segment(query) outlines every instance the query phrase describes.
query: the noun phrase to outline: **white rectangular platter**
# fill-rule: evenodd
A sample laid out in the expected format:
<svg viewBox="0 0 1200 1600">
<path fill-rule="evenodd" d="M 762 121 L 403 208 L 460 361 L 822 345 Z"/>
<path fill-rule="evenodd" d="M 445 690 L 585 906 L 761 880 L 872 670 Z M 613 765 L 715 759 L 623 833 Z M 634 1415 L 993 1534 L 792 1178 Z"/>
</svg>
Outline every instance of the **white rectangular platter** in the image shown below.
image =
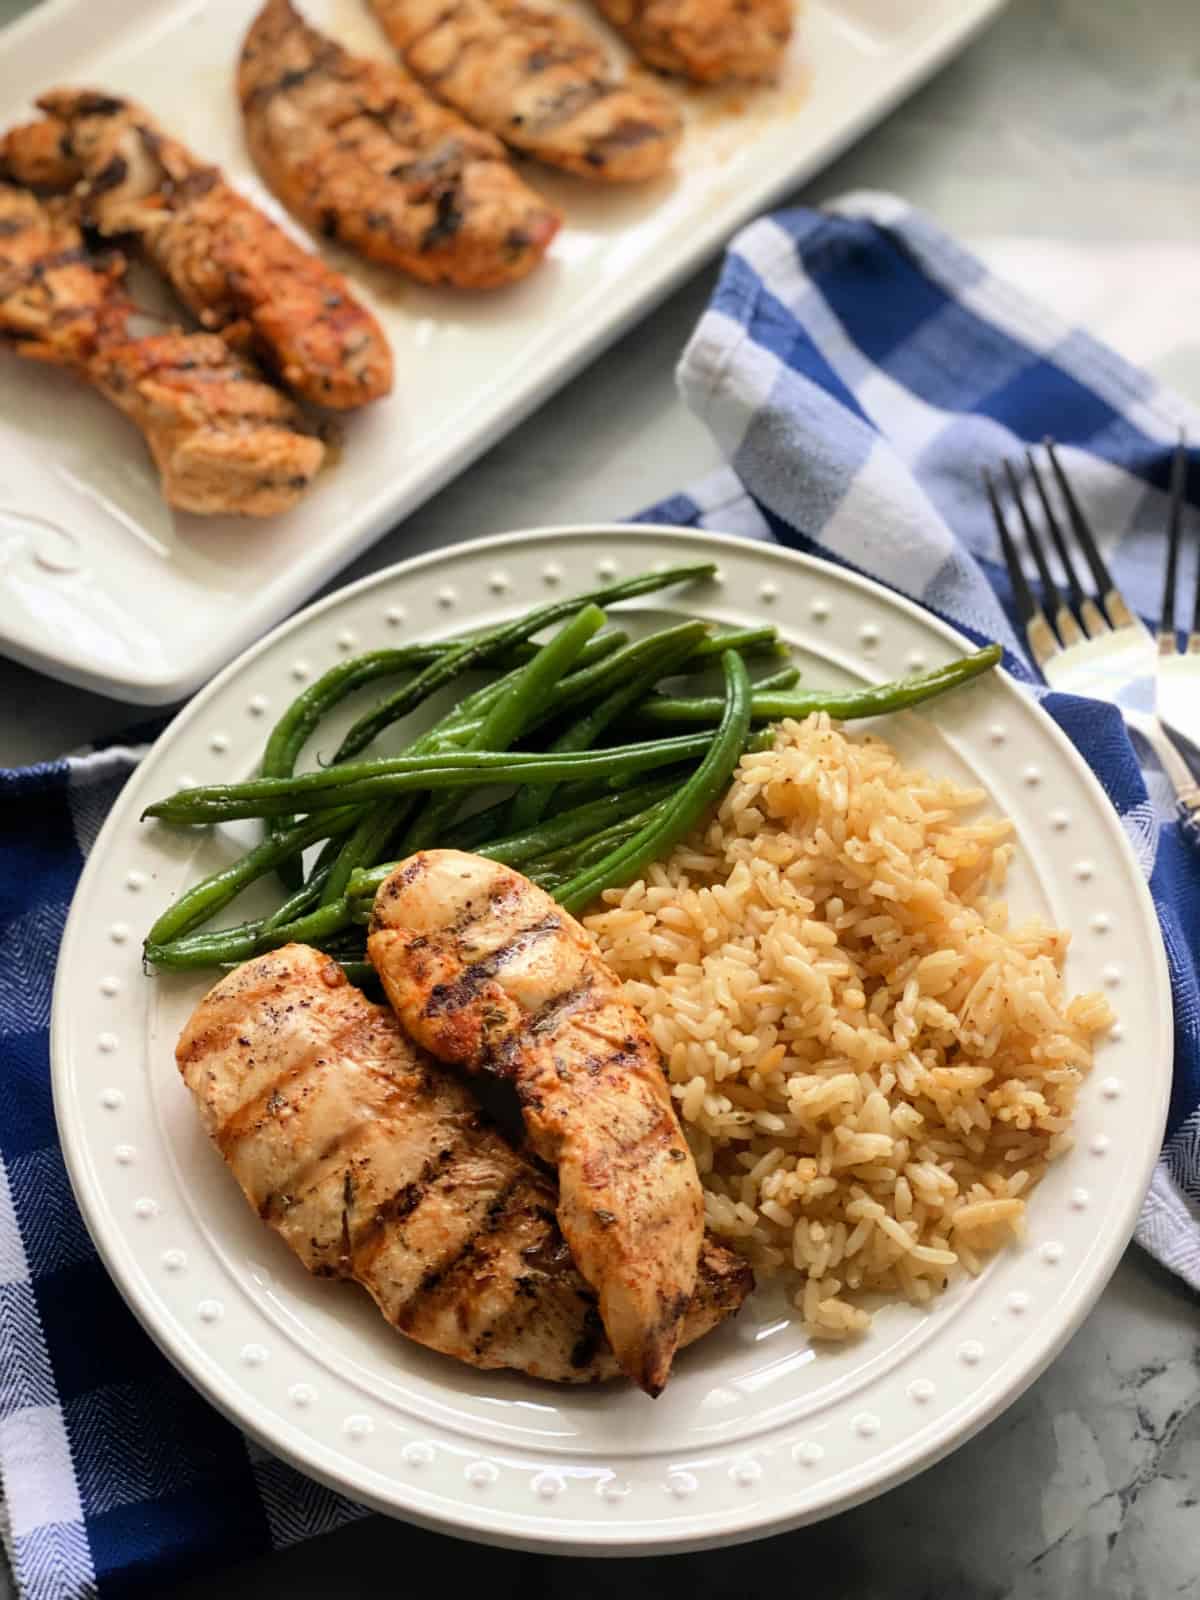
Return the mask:
<svg viewBox="0 0 1200 1600">
<path fill-rule="evenodd" d="M 396 354 L 395 394 L 348 421 L 336 464 L 294 512 L 269 522 L 196 518 L 166 508 L 139 436 L 108 405 L 69 377 L 0 354 L 0 650 L 54 676 L 140 704 L 162 704 L 187 694 L 471 461 L 723 244 L 735 228 L 819 168 L 935 70 L 1002 6 L 1004 0 L 808 0 L 780 84 L 767 90 L 681 91 L 689 128 L 673 177 L 630 191 L 596 188 L 531 167 L 527 174 L 567 218 L 546 263 L 521 286 L 480 296 L 426 289 L 337 253 L 334 258 L 381 317 Z M 52 0 L 0 36 L 0 127 L 19 119 L 40 90 L 58 83 L 86 84 L 133 96 L 276 215 L 244 152 L 232 85 L 234 61 L 259 0 Z M 388 58 L 363 0 L 304 0 L 305 15 L 351 48 Z"/>
</svg>

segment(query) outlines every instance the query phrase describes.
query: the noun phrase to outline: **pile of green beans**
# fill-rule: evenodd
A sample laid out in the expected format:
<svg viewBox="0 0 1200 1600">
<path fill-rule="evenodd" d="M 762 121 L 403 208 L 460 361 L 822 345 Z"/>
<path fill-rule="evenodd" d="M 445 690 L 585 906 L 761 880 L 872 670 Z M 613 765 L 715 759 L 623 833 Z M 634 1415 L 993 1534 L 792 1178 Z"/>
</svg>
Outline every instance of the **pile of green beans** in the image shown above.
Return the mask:
<svg viewBox="0 0 1200 1600">
<path fill-rule="evenodd" d="M 823 710 L 840 719 L 873 716 L 919 704 L 994 667 L 1001 651 L 994 646 L 917 677 L 862 690 L 826 691 L 797 687 L 799 675 L 771 626 L 714 630 L 705 622 L 685 620 L 634 640 L 607 624 L 604 606 L 712 576 L 710 563 L 652 572 L 539 608 L 508 624 L 447 642 L 376 651 L 336 664 L 293 702 L 270 733 L 256 778 L 183 790 L 150 805 L 144 817 L 179 827 L 261 818 L 265 836 L 237 860 L 189 889 L 159 916 L 145 942 L 146 961 L 159 968 L 183 971 L 225 966 L 294 940 L 326 950 L 356 982 L 370 978 L 364 933 L 376 891 L 400 857 L 435 845 L 470 850 L 520 870 L 578 912 L 606 889 L 630 882 L 689 833 L 719 800 L 745 750 L 770 744 L 772 721 Z M 404 680 L 355 720 L 327 764 L 298 771 L 303 751 L 347 697 L 388 679 Z M 366 747 L 441 690 L 464 688 L 442 719 L 390 753 L 368 753 Z M 222 929 L 209 926 L 245 889 L 274 875 L 287 891 L 269 913 Z M 747 664 L 759 657 L 768 668 L 754 683 Z M 719 689 L 704 687 L 719 668 Z M 534 635 L 557 628 L 545 644 Z"/>
</svg>

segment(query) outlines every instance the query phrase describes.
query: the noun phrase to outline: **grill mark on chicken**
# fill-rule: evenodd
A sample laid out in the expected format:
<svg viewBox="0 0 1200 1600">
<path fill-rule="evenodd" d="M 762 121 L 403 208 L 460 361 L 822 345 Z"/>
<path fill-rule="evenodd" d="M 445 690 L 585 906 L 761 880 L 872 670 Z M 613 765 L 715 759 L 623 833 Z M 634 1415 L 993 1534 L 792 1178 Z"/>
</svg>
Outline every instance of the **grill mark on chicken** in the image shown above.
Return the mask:
<svg viewBox="0 0 1200 1600">
<path fill-rule="evenodd" d="M 684 76 L 701 83 L 771 79 L 777 75 L 792 29 L 792 0 L 594 0 L 598 8 L 646 64 L 654 69 Z"/>
<path fill-rule="evenodd" d="M 269 1192 L 260 1206 L 260 1214 L 264 1220 L 273 1221 L 287 1211 L 306 1202 L 333 1162 L 340 1159 L 346 1171 L 350 1171 L 358 1154 L 372 1142 L 373 1129 L 367 1125 L 340 1131 L 322 1147 L 283 1184 Z M 233 1145 L 217 1140 L 223 1154 L 232 1161 L 237 1153 Z M 260 1132 L 263 1124 L 259 1124 L 253 1131 Z"/>
<path fill-rule="evenodd" d="M 681 133 L 681 118 L 670 100 L 654 88 L 633 87 L 619 76 L 599 38 L 562 10 L 535 0 L 462 0 L 448 8 L 437 0 L 371 0 L 372 10 L 408 68 L 441 99 L 513 147 L 583 177 L 619 182 L 644 180 L 659 175 L 669 163 Z"/>
<path fill-rule="evenodd" d="M 232 1157 L 239 1143 L 251 1134 L 260 1131 L 266 1122 L 285 1109 L 290 1113 L 296 1106 L 289 1093 L 302 1086 L 313 1070 L 326 1066 L 325 1060 L 305 1058 L 271 1081 L 258 1093 L 229 1113 L 214 1132 L 214 1140 L 227 1160 Z M 210 1036 L 200 1041 L 206 1054 L 211 1048 Z M 320 1154 L 314 1158 L 314 1166 L 321 1158 Z"/>
<path fill-rule="evenodd" d="M 208 331 L 248 329 L 256 353 L 296 394 L 334 410 L 356 408 L 389 392 L 392 381 L 391 353 L 377 320 L 354 298 L 345 279 L 295 241 L 224 180 L 219 170 L 170 137 L 136 103 L 66 88 L 42 95 L 37 102 L 46 117 L 9 131 L 0 150 L 0 164 L 18 181 L 78 193 L 86 222 L 103 237 L 132 239 Z"/>
<path fill-rule="evenodd" d="M 454 983 L 433 985 L 424 1008 L 424 1015 L 430 1018 L 465 1007 L 476 997 L 481 987 L 507 964 L 534 944 L 561 930 L 561 919 L 555 914 L 551 914 L 518 931 L 499 949 L 483 959 L 468 964 Z"/>
<path fill-rule="evenodd" d="M 238 76 L 247 140 L 260 174 L 279 197 L 304 223 L 370 258 L 427 282 L 443 282 L 466 288 L 486 288 L 515 281 L 538 265 L 557 230 L 560 217 L 514 172 L 499 141 L 431 98 L 402 68 L 354 56 L 306 24 L 288 0 L 267 0 L 244 41 Z"/>
<path fill-rule="evenodd" d="M 140 429 L 158 469 L 165 499 L 178 508 L 200 514 L 274 515 L 290 508 L 313 481 L 326 451 L 290 400 L 266 382 L 251 362 L 214 334 L 187 334 L 178 329 L 137 337 L 129 329 L 138 312 L 123 288 L 124 262 L 117 254 L 99 260 L 85 248 L 75 204 L 67 199 L 45 199 L 0 182 L 0 339 L 23 357 L 61 365 L 93 385 Z"/>
<path fill-rule="evenodd" d="M 272 80 L 259 80 L 242 93 L 244 111 L 259 110 L 277 94 L 285 93 L 300 87 L 311 79 L 319 76 L 333 66 L 343 53 L 333 40 L 323 38 L 319 44 L 314 42 L 312 57 L 301 66 L 290 68 Z M 269 6 L 260 15 L 243 48 L 243 61 L 259 47 L 259 41 L 255 36 L 254 28 L 260 27 L 271 11 Z M 306 32 L 310 40 L 315 41 L 318 36 L 315 29 L 308 28 Z M 289 5 L 288 9 L 299 22 L 298 16 Z"/>
<path fill-rule="evenodd" d="M 422 1222 L 421 1210 L 452 1198 L 461 1183 L 460 1157 L 466 1159 L 484 1131 L 483 1120 L 476 1118 L 459 1136 L 422 1167 L 421 1171 L 394 1196 L 387 1196 L 373 1217 L 364 1221 L 355 1243 L 354 1260 L 356 1275 L 361 1276 L 370 1269 L 379 1256 L 394 1241 L 397 1231 L 402 1242 L 406 1237 L 405 1224 L 416 1226 Z M 474 1225 L 460 1243 L 451 1245 L 449 1254 L 455 1254 L 474 1237 Z M 437 1269 L 434 1263 L 426 1268 L 421 1277 Z M 411 1303 L 416 1290 L 404 1298 L 403 1303 Z M 398 1313 L 392 1312 L 389 1319 L 395 1321 Z M 395 1216 L 389 1213 L 394 1200 Z"/>
<path fill-rule="evenodd" d="M 534 1038 L 554 1031 L 563 1022 L 587 1004 L 591 997 L 594 981 L 593 975 L 588 974 L 577 984 L 563 993 L 550 999 L 530 1016 L 525 1026 L 525 1032 Z"/>
<path fill-rule="evenodd" d="M 525 1304 L 517 1285 L 532 1254 L 520 1241 L 532 1237 L 534 1250 L 545 1248 L 548 1233 L 557 1234 L 552 1212 L 547 1211 L 545 1182 L 525 1173 L 506 1193 L 497 1193 L 471 1243 L 415 1296 L 405 1325 L 412 1331 L 450 1322 L 474 1352 L 483 1352 L 499 1335 L 511 1336 L 513 1307 Z M 569 1296 L 566 1303 L 574 1321 L 580 1314 L 580 1303 Z M 537 1313 L 547 1320 L 555 1315 L 553 1307 L 540 1302 Z M 560 1310 L 554 1326 L 562 1325 Z"/>
<path fill-rule="evenodd" d="M 424 1300 L 436 1291 L 450 1292 L 457 1278 L 462 1277 L 478 1261 L 486 1257 L 490 1238 L 498 1232 L 505 1220 L 514 1197 L 525 1187 L 525 1174 L 517 1173 L 489 1203 L 481 1224 L 461 1246 L 445 1260 L 430 1268 L 423 1276 L 416 1291 L 403 1302 L 398 1311 L 398 1324 L 403 1328 L 415 1317 Z"/>
<path fill-rule="evenodd" d="M 413 1214 L 432 1189 L 439 1177 L 447 1171 L 461 1147 L 461 1140 L 442 1146 L 435 1156 L 426 1161 L 417 1178 L 405 1184 L 382 1202 L 360 1228 L 354 1243 L 356 1256 L 369 1256 L 374 1242 L 387 1227 L 397 1225 Z"/>
<path fill-rule="evenodd" d="M 181 1036 L 177 1059 L 211 1133 L 252 1103 L 270 1112 L 226 1154 L 249 1203 L 268 1218 L 309 1269 L 319 1275 L 353 1279 L 367 1288 L 388 1320 L 428 1347 L 487 1368 L 510 1366 L 557 1381 L 589 1382 L 611 1377 L 619 1370 L 604 1338 L 595 1341 L 595 1298 L 576 1270 L 554 1218 L 554 1183 L 530 1158 L 514 1149 L 487 1123 L 466 1086 L 413 1050 L 389 1012 L 368 1002 L 327 958 L 299 945 L 248 962 L 222 980 L 202 1002 Z M 684 1338 L 698 1337 L 741 1303 L 751 1284 L 749 1269 L 722 1246 L 706 1240 L 696 1294 L 686 1317 Z M 325 1160 L 315 1187 L 300 1194 L 302 1176 Z"/>
<path fill-rule="evenodd" d="M 582 82 L 566 88 L 549 101 L 534 122 L 523 119 L 522 125 L 526 133 L 544 136 L 557 130 L 591 106 L 608 97 L 612 91 L 603 85 L 592 82 Z M 591 165 L 597 165 L 597 147 L 594 146 L 585 153 L 584 159 Z M 534 66 L 532 57 L 528 64 L 535 71 L 541 71 L 553 64 L 548 56 L 540 66 Z M 611 135 L 605 135 L 605 144 L 611 139 Z"/>
<path fill-rule="evenodd" d="M 417 1041 L 448 1062 L 506 1077 L 516 1090 L 531 1145 L 560 1175 L 559 1223 L 581 1271 L 599 1294 L 601 1315 L 624 1369 L 652 1393 L 665 1383 L 682 1311 L 692 1290 L 702 1231 L 700 1183 L 681 1133 L 656 1049 L 644 1023 L 580 926 L 519 873 L 461 852 L 434 850 L 396 868 L 375 899 L 368 950 L 396 1012 Z"/>
</svg>

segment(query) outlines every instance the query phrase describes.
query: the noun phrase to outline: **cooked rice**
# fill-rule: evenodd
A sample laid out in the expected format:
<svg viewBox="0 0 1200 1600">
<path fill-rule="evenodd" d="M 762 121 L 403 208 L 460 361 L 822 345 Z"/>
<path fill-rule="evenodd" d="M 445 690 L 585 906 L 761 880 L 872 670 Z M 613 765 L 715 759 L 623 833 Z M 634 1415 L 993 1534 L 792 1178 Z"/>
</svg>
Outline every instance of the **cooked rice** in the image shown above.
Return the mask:
<svg viewBox="0 0 1200 1600">
<path fill-rule="evenodd" d="M 795 1303 L 811 1335 L 840 1340 L 866 1329 L 877 1292 L 925 1302 L 961 1267 L 976 1274 L 989 1254 L 1022 1233 L 1027 1195 L 1052 1160 L 1067 1150 L 1078 1085 L 1091 1066 L 1093 1039 L 1111 1026 L 1110 1008 L 1099 993 L 1067 999 L 1061 973 L 1069 936 L 1037 918 L 1011 928 L 1000 890 L 1013 848 L 1009 821 L 976 816 L 983 794 L 904 766 L 879 738 L 849 738 L 822 714 L 781 726 L 773 750 L 747 755 L 712 823 L 586 921 L 655 1033 L 704 1184 L 708 1225 L 747 1254 L 761 1274 L 798 1273 Z"/>
</svg>

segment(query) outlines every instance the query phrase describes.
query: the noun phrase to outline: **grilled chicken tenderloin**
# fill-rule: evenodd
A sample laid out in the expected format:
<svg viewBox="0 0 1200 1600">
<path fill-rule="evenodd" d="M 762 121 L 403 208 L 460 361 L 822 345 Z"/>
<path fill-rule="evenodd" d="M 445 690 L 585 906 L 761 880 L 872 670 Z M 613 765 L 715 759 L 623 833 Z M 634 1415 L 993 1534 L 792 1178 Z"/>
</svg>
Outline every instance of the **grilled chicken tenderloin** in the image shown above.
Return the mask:
<svg viewBox="0 0 1200 1600">
<path fill-rule="evenodd" d="M 164 496 L 176 508 L 200 514 L 274 515 L 289 509 L 307 489 L 323 461 L 324 445 L 310 430 L 291 399 L 267 383 L 249 361 L 231 351 L 218 335 L 171 330 L 140 337 L 130 332 L 136 309 L 123 288 L 124 261 L 114 255 L 101 264 L 86 252 L 72 201 L 43 201 L 27 191 L 0 182 L 0 338 L 21 356 L 67 367 L 90 382 L 140 429 L 159 469 Z"/>
<path fill-rule="evenodd" d="M 555 1220 L 556 1189 L 548 1173 L 488 1124 L 467 1084 L 413 1047 L 390 1011 L 366 1000 L 331 959 L 306 946 L 291 945 L 248 962 L 223 978 L 201 1002 L 180 1036 L 176 1059 L 205 1124 L 251 1205 L 315 1274 L 355 1280 L 371 1294 L 387 1321 L 417 1343 L 483 1369 L 511 1368 L 557 1382 L 590 1383 L 618 1376 L 590 1288 L 576 1270 Z M 696 1285 L 683 1319 L 682 1342 L 698 1339 L 739 1308 L 753 1284 L 748 1266 L 721 1244 L 704 1239 Z"/>
<path fill-rule="evenodd" d="M 0 146 L 0 165 L 18 182 L 40 188 L 77 189 L 86 223 L 105 237 L 135 239 L 152 265 L 164 275 L 182 302 L 208 330 L 242 336 L 291 390 L 310 402 L 337 410 L 357 408 L 390 392 L 393 376 L 391 351 L 376 319 L 352 294 L 346 279 L 294 240 L 226 181 L 218 169 L 200 161 L 135 103 L 95 91 L 59 89 L 38 97 L 47 119 L 11 129 Z"/>
<path fill-rule="evenodd" d="M 792 0 L 595 0 L 600 11 L 648 66 L 705 84 L 733 80 L 764 80 L 776 76 L 792 31 Z"/>
<path fill-rule="evenodd" d="M 429 849 L 400 864 L 381 886 L 375 899 L 368 948 L 389 999 L 412 1039 L 442 1060 L 509 1078 L 515 1088 L 532 1148 L 559 1174 L 558 1223 L 580 1271 L 597 1292 L 605 1330 L 623 1370 L 652 1395 L 662 1391 L 694 1284 L 703 1227 L 703 1202 L 698 1174 L 677 1120 L 658 1052 L 647 1027 L 581 926 L 545 893 L 516 871 L 461 851 Z"/>
<path fill-rule="evenodd" d="M 520 279 L 540 263 L 559 226 L 559 215 L 524 183 L 509 163 L 501 143 L 435 101 L 402 68 L 354 56 L 306 23 L 288 0 L 268 0 L 246 36 L 237 84 L 249 147 L 261 176 L 289 209 L 315 232 L 336 239 L 374 261 L 403 270 L 421 281 L 487 289 Z"/>
<path fill-rule="evenodd" d="M 448 7 L 442 0 L 370 0 L 371 10 L 410 71 L 442 100 L 519 151 L 585 178 L 613 182 L 641 181 L 660 175 L 669 164 L 682 133 L 681 117 L 670 99 L 655 88 L 630 85 L 617 74 L 599 38 L 560 7 L 540 0 L 458 0 Z"/>
</svg>

